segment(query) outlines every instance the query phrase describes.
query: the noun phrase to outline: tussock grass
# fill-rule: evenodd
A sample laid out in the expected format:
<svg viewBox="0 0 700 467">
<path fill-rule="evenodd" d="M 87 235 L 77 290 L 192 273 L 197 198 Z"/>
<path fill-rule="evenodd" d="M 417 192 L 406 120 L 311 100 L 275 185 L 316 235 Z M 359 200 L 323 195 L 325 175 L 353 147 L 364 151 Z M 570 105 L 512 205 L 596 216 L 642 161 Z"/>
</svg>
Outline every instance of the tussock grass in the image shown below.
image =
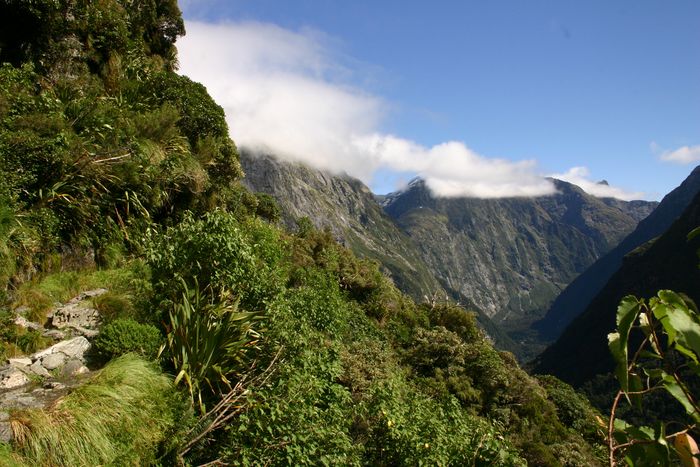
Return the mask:
<svg viewBox="0 0 700 467">
<path fill-rule="evenodd" d="M 45 410 L 29 410 L 13 413 L 11 419 L 16 451 L 28 465 L 57 466 L 108 465 L 147 465 L 155 463 L 159 445 L 165 441 L 175 426 L 181 406 L 173 387 L 172 381 L 153 365 L 129 353 L 109 363 L 92 381 L 59 400 L 52 407 Z"/>
</svg>

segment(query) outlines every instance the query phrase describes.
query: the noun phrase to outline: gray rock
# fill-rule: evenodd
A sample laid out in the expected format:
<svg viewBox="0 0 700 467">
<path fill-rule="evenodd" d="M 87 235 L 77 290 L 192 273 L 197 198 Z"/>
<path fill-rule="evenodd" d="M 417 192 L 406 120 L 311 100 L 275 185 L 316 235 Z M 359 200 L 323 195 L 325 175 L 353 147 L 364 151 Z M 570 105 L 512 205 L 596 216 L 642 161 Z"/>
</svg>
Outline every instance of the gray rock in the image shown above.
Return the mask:
<svg viewBox="0 0 700 467">
<path fill-rule="evenodd" d="M 11 442 L 13 438 L 13 434 L 10 422 L 6 421 L 0 421 L 0 441 L 7 443 Z"/>
<path fill-rule="evenodd" d="M 72 359 L 66 363 L 62 370 L 62 376 L 67 377 L 88 373 L 89 369 L 85 366 L 81 360 L 76 359 Z"/>
<path fill-rule="evenodd" d="M 69 301 L 68 303 L 77 303 L 84 300 L 88 298 L 93 298 L 104 294 L 108 292 L 108 290 L 103 288 L 98 288 L 80 293 L 80 294 Z"/>
<path fill-rule="evenodd" d="M 83 359 L 84 354 L 91 346 L 90 342 L 83 336 L 79 336 L 74 338 L 60 342 L 42 351 L 32 355 L 34 360 L 43 358 L 48 355 L 60 352 L 70 359 L 74 358 Z"/>
<path fill-rule="evenodd" d="M 99 333 L 99 331 L 94 329 L 88 329 L 80 326 L 70 325 L 69 324 L 70 329 L 74 332 L 72 333 L 75 334 L 89 338 L 93 338 L 97 336 Z"/>
<path fill-rule="evenodd" d="M 96 328 L 100 323 L 100 317 L 99 313 L 96 309 L 92 308 L 81 302 L 74 302 L 72 301 L 65 305 L 54 310 L 52 317 L 50 318 L 51 326 L 60 329 L 68 327 Z"/>
<path fill-rule="evenodd" d="M 16 366 L 19 367 L 24 366 L 28 366 L 32 364 L 32 360 L 31 359 L 26 357 L 21 357 L 23 358 L 9 358 L 8 360 L 8 364 L 12 366 Z"/>
<path fill-rule="evenodd" d="M 43 336 L 52 338 L 52 339 L 56 340 L 60 340 L 65 339 L 66 335 L 63 331 L 57 330 L 47 330 L 42 333 Z"/>
<path fill-rule="evenodd" d="M 60 382 L 54 381 L 50 382 L 46 382 L 43 386 L 44 389 L 53 390 L 60 390 L 66 388 L 66 385 Z"/>
<path fill-rule="evenodd" d="M 44 328 L 39 324 L 28 320 L 24 317 L 19 315 L 14 319 L 14 324 L 26 329 L 39 330 Z"/>
<path fill-rule="evenodd" d="M 56 369 L 64 364 L 67 358 L 66 355 L 60 352 L 56 352 L 58 353 L 54 353 L 44 356 L 41 360 L 41 364 L 45 369 L 50 370 Z"/>
<path fill-rule="evenodd" d="M 30 382 L 29 378 L 23 372 L 18 369 L 13 367 L 8 368 L 0 372 L 0 389 L 7 389 L 14 388 L 25 385 Z"/>
<path fill-rule="evenodd" d="M 34 374 L 43 378 L 47 378 L 51 376 L 47 369 L 43 367 L 40 360 L 38 360 L 32 364 L 29 368 L 30 371 Z"/>
<path fill-rule="evenodd" d="M 39 408 L 44 407 L 41 398 L 46 391 L 40 390 L 38 391 L 32 391 L 32 393 L 21 393 L 13 394 L 3 400 L 3 406 L 10 408 Z"/>
</svg>

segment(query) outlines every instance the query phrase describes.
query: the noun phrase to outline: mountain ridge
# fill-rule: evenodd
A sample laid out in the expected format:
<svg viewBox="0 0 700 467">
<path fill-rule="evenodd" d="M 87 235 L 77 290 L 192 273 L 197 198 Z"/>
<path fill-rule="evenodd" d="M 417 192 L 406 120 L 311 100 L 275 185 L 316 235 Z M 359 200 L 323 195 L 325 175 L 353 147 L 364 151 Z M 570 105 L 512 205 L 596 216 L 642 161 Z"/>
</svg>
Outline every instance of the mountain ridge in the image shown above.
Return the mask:
<svg viewBox="0 0 700 467">
<path fill-rule="evenodd" d="M 675 219 L 679 217 L 694 197 L 700 190 L 700 167 L 698 165 L 678 187 L 665 196 L 654 211 L 640 221 L 634 231 L 609 252 L 600 258 L 563 290 L 554 302 L 543 319 L 535 323 L 535 327 L 542 335 L 544 340 L 554 340 L 562 333 L 566 326 L 582 313 L 590 302 L 619 268 L 625 255 L 666 231 Z"/>
<path fill-rule="evenodd" d="M 307 216 L 318 226 L 326 225 L 356 253 L 379 261 L 401 289 L 420 300 L 442 288 L 454 300 L 481 312 L 483 322 L 495 319 L 501 328 L 511 332 L 528 348 L 532 343 L 526 329 L 575 276 L 634 228 L 642 208 L 651 209 L 655 204 L 640 202 L 634 214 L 624 211 L 625 202 L 615 203 L 611 206 L 568 182 L 555 181 L 560 193 L 549 197 L 488 200 L 461 198 L 435 198 L 421 179 L 413 179 L 403 191 L 377 196 L 359 181 L 345 175 L 333 175 L 298 164 L 285 162 L 271 156 L 258 156 L 242 150 L 241 163 L 247 175 L 242 182 L 253 191 L 262 191 L 278 199 L 286 225 L 293 226 L 297 217 Z M 520 353 L 522 349 L 507 345 Z"/>
<path fill-rule="evenodd" d="M 623 297 L 630 294 L 647 298 L 655 295 L 658 290 L 671 289 L 684 294 L 697 302 L 700 298 L 700 274 L 696 252 L 700 246 L 700 237 L 689 241 L 686 235 L 700 224 L 700 192 L 694 198 L 682 213 L 662 235 L 647 242 L 624 256 L 621 265 L 591 301 L 584 311 L 569 324 L 556 342 L 547 348 L 532 364 L 533 373 L 552 374 L 573 385 L 579 386 L 597 375 L 612 371 L 614 364 L 607 347 L 607 334 L 616 328 L 615 320 L 617 305 Z"/>
<path fill-rule="evenodd" d="M 423 182 L 415 182 L 403 192 L 391 194 L 385 198 L 384 209 L 420 247 L 422 258 L 442 281 L 467 301 L 477 304 L 495 321 L 526 347 L 536 348 L 540 343 L 529 332 L 529 325 L 541 317 L 560 291 L 583 270 L 615 245 L 638 224 L 633 216 L 586 193 L 580 187 L 556 179 L 558 194 L 537 198 L 476 199 L 468 198 L 435 198 Z"/>
</svg>

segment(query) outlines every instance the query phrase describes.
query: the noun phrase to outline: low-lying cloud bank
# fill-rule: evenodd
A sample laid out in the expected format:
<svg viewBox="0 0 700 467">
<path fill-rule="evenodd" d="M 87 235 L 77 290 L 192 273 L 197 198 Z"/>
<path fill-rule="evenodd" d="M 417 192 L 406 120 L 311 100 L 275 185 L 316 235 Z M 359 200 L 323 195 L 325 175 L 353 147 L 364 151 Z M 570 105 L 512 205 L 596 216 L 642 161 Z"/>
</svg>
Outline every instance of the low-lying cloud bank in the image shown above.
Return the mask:
<svg viewBox="0 0 700 467">
<path fill-rule="evenodd" d="M 352 73 L 325 44 L 324 35 L 314 31 L 291 31 L 274 25 L 254 22 L 211 24 L 200 22 L 186 22 L 187 35 L 178 41 L 181 73 L 205 85 L 214 99 L 224 107 L 233 139 L 238 145 L 335 172 L 345 172 L 368 184 L 376 170 L 383 169 L 414 173 L 423 178 L 437 196 L 464 196 L 491 198 L 547 195 L 556 192 L 553 184 L 545 178 L 534 160 L 514 161 L 486 157 L 473 151 L 463 143 L 451 141 L 428 148 L 407 139 L 383 133 L 378 129 L 388 106 L 381 98 L 369 94 L 349 83 Z M 574 183 L 595 196 L 613 196 L 623 199 L 639 198 L 643 195 L 596 184 L 586 178 L 588 174 L 585 168 L 573 168 L 565 174 L 554 176 Z"/>
</svg>

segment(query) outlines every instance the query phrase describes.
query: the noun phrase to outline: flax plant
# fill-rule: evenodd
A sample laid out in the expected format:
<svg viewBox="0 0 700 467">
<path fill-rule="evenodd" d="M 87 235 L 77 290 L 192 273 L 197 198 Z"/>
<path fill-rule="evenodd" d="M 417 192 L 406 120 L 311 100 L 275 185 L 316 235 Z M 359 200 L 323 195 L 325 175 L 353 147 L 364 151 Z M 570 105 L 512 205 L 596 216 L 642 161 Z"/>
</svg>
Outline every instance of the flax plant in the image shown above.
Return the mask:
<svg viewBox="0 0 700 467">
<path fill-rule="evenodd" d="M 198 283 L 195 278 L 194 287 L 190 288 L 182 279 L 182 300 L 174 305 L 168 317 L 166 342 L 161 349 L 161 355 L 166 355 L 176 372 L 175 381 L 176 386 L 184 382 L 189 392 L 192 403 L 197 405 L 201 413 L 206 413 L 205 402 L 209 396 L 217 396 L 231 391 L 233 387 L 232 380 L 245 369 L 251 352 L 256 349 L 261 335 L 253 328 L 260 318 L 259 313 L 238 311 L 238 301 L 233 299 L 225 293 L 221 293 L 218 300 L 209 299 L 200 290 Z"/>
</svg>

